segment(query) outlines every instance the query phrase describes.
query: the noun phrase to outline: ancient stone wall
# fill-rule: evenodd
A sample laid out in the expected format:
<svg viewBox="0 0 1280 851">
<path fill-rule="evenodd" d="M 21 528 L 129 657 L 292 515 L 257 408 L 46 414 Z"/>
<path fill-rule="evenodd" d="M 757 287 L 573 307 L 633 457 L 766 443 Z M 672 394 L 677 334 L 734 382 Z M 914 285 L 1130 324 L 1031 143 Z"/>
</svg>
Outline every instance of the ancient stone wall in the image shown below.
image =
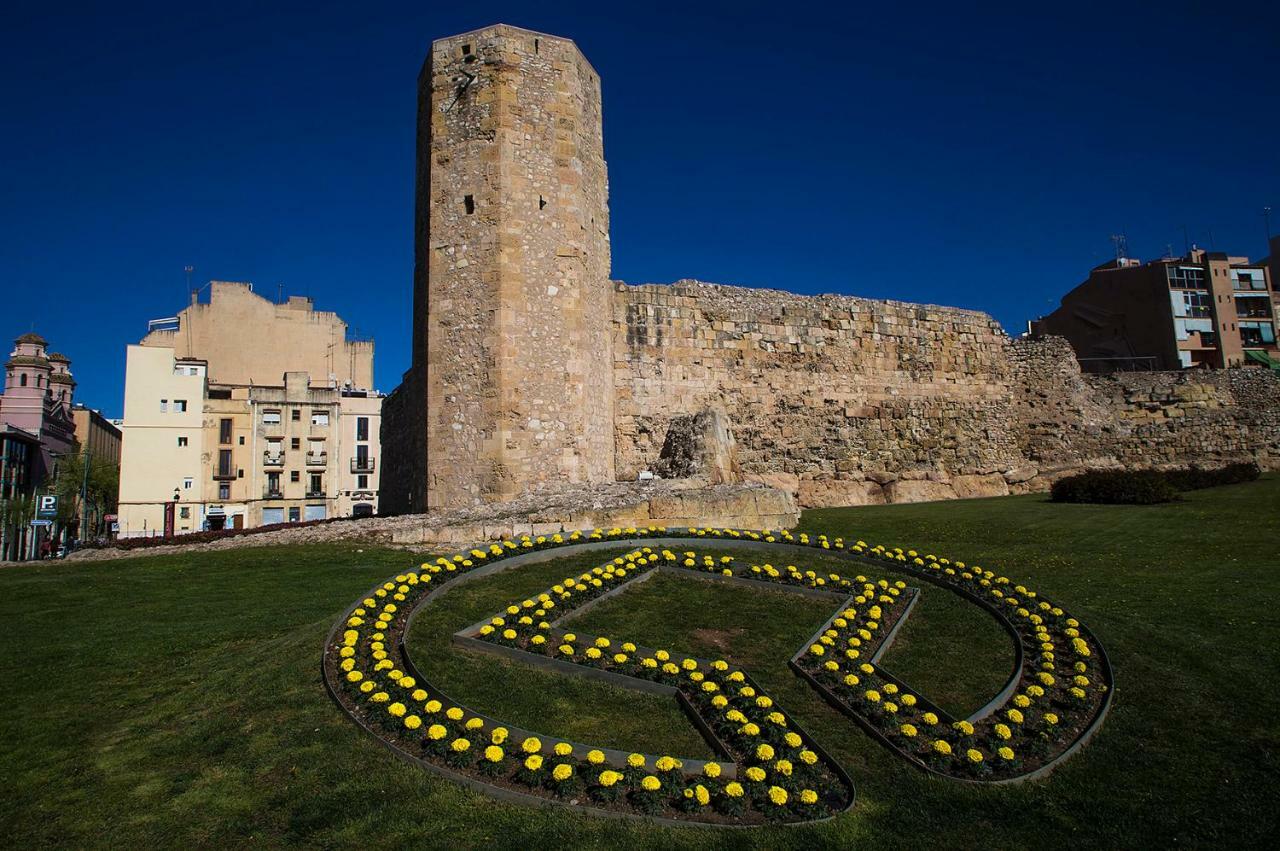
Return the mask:
<svg viewBox="0 0 1280 851">
<path fill-rule="evenodd" d="M 392 513 L 514 499 L 544 486 L 635 480 L 642 471 L 694 471 L 716 481 L 737 478 L 778 486 L 809 507 L 998 495 L 1046 488 L 1058 476 L 1089 467 L 1219 463 L 1249 457 L 1268 467 L 1280 456 L 1280 381 L 1268 371 L 1134 373 L 1108 377 L 1082 375 L 1069 346 L 1061 339 L 1011 340 L 988 314 L 961 309 L 841 296 L 809 296 L 683 281 L 669 286 L 611 284 L 599 79 L 572 41 L 499 25 L 437 41 L 420 78 L 418 200 L 413 366 L 384 407 L 383 508 Z"/>
<path fill-rule="evenodd" d="M 619 478 L 633 477 L 656 460 L 671 419 L 716 404 L 728 412 L 744 476 L 794 490 L 821 488 L 851 503 L 884 501 L 881 483 L 996 474 L 1016 466 L 1021 458 L 1010 422 L 1008 337 L 988 315 L 959 309 L 837 296 L 808 297 L 779 291 L 747 289 L 684 281 L 671 286 L 618 286 L 615 299 L 616 465 Z M 928 486 L 900 484 L 898 497 L 927 496 Z"/>
</svg>

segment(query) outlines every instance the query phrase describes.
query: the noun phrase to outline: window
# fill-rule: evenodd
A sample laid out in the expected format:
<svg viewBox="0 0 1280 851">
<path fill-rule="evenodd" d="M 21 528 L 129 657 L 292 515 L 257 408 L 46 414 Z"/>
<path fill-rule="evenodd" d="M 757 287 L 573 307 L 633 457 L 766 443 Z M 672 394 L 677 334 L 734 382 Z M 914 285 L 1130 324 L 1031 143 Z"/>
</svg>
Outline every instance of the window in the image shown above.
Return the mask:
<svg viewBox="0 0 1280 851">
<path fill-rule="evenodd" d="M 296 422 L 301 420 L 301 410 L 296 408 L 291 411 L 291 420 Z"/>
<path fill-rule="evenodd" d="M 281 487 L 280 474 L 276 472 L 267 473 L 267 494 L 278 496 L 281 491 Z"/>
<path fill-rule="evenodd" d="M 245 436 L 241 435 L 238 442 L 241 446 L 245 445 Z"/>
<path fill-rule="evenodd" d="M 300 438 L 295 437 L 291 439 L 291 449 L 296 450 L 300 449 Z"/>
<path fill-rule="evenodd" d="M 179 436 L 177 439 L 177 447 L 188 447 L 188 438 L 184 436 Z"/>
<path fill-rule="evenodd" d="M 166 413 L 168 409 L 168 399 L 160 399 L 160 413 Z"/>
<path fill-rule="evenodd" d="M 224 482 L 219 484 L 219 492 L 218 490 L 219 499 L 224 500 L 230 500 L 230 487 L 229 483 Z"/>
<path fill-rule="evenodd" d="M 324 493 L 323 482 L 323 477 L 319 474 L 311 474 L 309 478 L 308 495 Z"/>
<path fill-rule="evenodd" d="M 326 410 L 313 410 L 311 416 L 311 424 L 314 426 L 323 426 L 327 427 L 329 424 L 329 412 Z"/>
<path fill-rule="evenodd" d="M 356 423 L 356 441 L 368 441 L 369 417 L 358 417 Z"/>
<path fill-rule="evenodd" d="M 299 507 L 294 506 L 289 508 L 288 512 L 289 514 L 289 522 L 298 522 L 301 518 L 301 513 Z"/>
<path fill-rule="evenodd" d="M 295 470 L 290 472 L 290 481 L 294 483 L 300 482 L 300 472 Z"/>
<path fill-rule="evenodd" d="M 1187 292 L 1182 294 L 1185 311 L 1183 315 L 1191 317 L 1210 317 L 1212 303 L 1210 294 L 1206 292 Z"/>
<path fill-rule="evenodd" d="M 174 399 L 174 413 L 183 413 L 187 411 L 187 400 Z"/>
<path fill-rule="evenodd" d="M 362 475 L 357 475 L 357 489 L 362 490 L 368 490 L 368 475 Z"/>
<path fill-rule="evenodd" d="M 279 425 L 281 422 L 281 412 L 278 410 L 268 410 L 263 412 L 262 421 L 264 425 Z"/>
<path fill-rule="evenodd" d="M 233 476 L 232 450 L 228 449 L 219 450 L 218 459 L 217 476 L 222 477 Z"/>
<path fill-rule="evenodd" d="M 193 486 L 193 479 L 189 477 L 185 477 L 183 481 L 183 490 L 190 490 Z"/>
<path fill-rule="evenodd" d="M 190 508 L 186 506 L 182 506 L 180 509 L 179 515 L 181 519 L 190 519 Z"/>
<path fill-rule="evenodd" d="M 223 418 L 220 420 L 219 441 L 222 444 L 228 444 L 232 442 L 232 419 L 228 418 Z"/>
<path fill-rule="evenodd" d="M 20 386 L 25 387 L 28 385 L 28 375 L 25 373 L 21 373 L 19 380 Z M 162 409 L 163 412 L 163 406 Z"/>
</svg>

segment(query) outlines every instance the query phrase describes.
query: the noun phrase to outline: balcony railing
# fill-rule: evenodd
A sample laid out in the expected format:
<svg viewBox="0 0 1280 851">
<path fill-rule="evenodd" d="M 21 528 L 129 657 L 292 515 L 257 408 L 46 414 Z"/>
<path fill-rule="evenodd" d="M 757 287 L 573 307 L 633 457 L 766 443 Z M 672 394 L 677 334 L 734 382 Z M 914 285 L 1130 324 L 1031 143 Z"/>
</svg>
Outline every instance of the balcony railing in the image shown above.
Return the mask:
<svg viewBox="0 0 1280 851">
<path fill-rule="evenodd" d="M 235 480 L 237 477 L 237 470 L 233 468 L 219 468 L 214 470 L 212 477 L 214 481 L 224 481 Z"/>
<path fill-rule="evenodd" d="M 265 499 L 282 499 L 283 497 L 282 489 L 278 486 L 273 487 L 268 485 L 264 488 L 263 497 Z"/>
<path fill-rule="evenodd" d="M 363 458 L 356 457 L 351 459 L 351 466 L 350 468 L 352 473 L 373 473 L 375 469 L 375 459 L 370 457 Z"/>
<path fill-rule="evenodd" d="M 306 452 L 306 466 L 327 466 L 327 452 Z"/>
<path fill-rule="evenodd" d="M 308 499 L 319 498 L 325 498 L 326 494 L 324 490 L 314 491 L 308 490 L 304 497 Z"/>
<path fill-rule="evenodd" d="M 1271 314 L 1269 310 L 1254 308 L 1255 309 L 1240 310 L 1238 307 L 1236 316 L 1243 319 L 1266 318 L 1270 318 Z"/>
<path fill-rule="evenodd" d="M 274 453 L 267 449 L 264 453 L 264 466 L 283 466 L 284 462 L 284 452 L 282 451 Z"/>
</svg>

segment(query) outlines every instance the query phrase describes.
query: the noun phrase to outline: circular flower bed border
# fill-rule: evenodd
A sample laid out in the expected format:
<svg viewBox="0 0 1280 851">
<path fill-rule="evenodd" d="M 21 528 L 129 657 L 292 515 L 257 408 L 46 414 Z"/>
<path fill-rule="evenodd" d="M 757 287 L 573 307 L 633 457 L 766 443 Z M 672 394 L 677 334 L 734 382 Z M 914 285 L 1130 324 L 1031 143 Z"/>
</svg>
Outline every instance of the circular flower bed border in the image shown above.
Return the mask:
<svg viewBox="0 0 1280 851">
<path fill-rule="evenodd" d="M 590 767 L 581 761 L 584 754 L 590 754 L 590 764 L 598 769 L 602 765 L 616 765 L 624 755 L 616 751 L 609 751 L 606 757 L 602 749 L 588 749 L 588 746 L 559 741 L 555 757 L 549 748 L 542 747 L 536 733 L 500 727 L 498 722 L 473 713 L 430 687 L 413 666 L 404 649 L 403 638 L 415 614 L 437 594 L 453 589 L 460 583 L 526 564 L 599 549 L 615 549 L 630 542 L 649 547 L 683 547 L 694 541 L 713 543 L 717 548 L 771 547 L 776 550 L 809 551 L 818 548 L 828 555 L 842 556 L 855 564 L 886 568 L 924 580 L 959 594 L 972 602 L 991 612 L 1016 641 L 1017 665 L 1006 687 L 1000 695 L 966 722 L 954 722 L 958 725 L 980 721 L 1004 704 L 1026 675 L 1023 646 L 1026 641 L 1016 624 L 999 607 L 970 591 L 961 581 L 977 583 L 998 600 L 1011 599 L 1020 619 L 1027 621 L 1028 634 L 1044 640 L 1039 647 L 1056 648 L 1048 640 L 1048 628 L 1043 625 L 1051 611 L 1054 623 L 1065 622 L 1071 624 L 1065 631 L 1072 636 L 1076 651 L 1084 656 L 1097 652 L 1096 667 L 1087 669 L 1103 681 L 1090 684 L 1091 699 L 1083 690 L 1072 688 L 1081 693 L 1081 704 L 1086 700 L 1095 702 L 1094 710 L 1069 745 L 1030 772 L 1002 778 L 975 776 L 973 778 L 937 770 L 938 763 L 922 758 L 881 729 L 885 719 L 876 717 L 881 726 L 863 714 L 869 705 L 864 702 L 857 709 L 843 684 L 833 687 L 830 675 L 840 673 L 849 678 L 836 664 L 834 655 L 819 666 L 824 647 L 835 648 L 835 640 L 856 631 L 866 635 L 865 626 L 858 627 L 845 620 L 840 609 L 816 636 L 789 661 L 793 671 L 810 683 L 826 701 L 871 733 L 874 738 L 916 766 L 941 777 L 979 782 L 1012 783 L 1045 776 L 1056 766 L 1076 752 L 1093 734 L 1107 714 L 1113 693 L 1111 665 L 1095 636 L 1074 620 L 1066 620 L 1061 610 L 1037 600 L 1038 609 L 1027 610 L 1037 595 L 1017 585 L 1018 598 L 1002 593 L 999 586 L 1008 586 L 1009 581 L 992 573 L 965 567 L 962 562 L 953 564 L 945 559 L 918 556 L 914 551 L 869 547 L 863 541 L 847 547 L 839 537 L 832 541 L 823 536 L 792 535 L 790 532 L 689 529 L 687 533 L 671 532 L 663 528 L 576 532 L 568 535 L 524 537 L 519 542 L 509 540 L 426 564 L 420 570 L 397 576 L 395 582 L 383 582 L 352 608 L 334 626 L 327 639 L 322 664 L 323 679 L 330 696 L 364 729 L 403 759 L 503 800 L 523 803 L 555 803 L 616 818 L 636 818 L 683 826 L 732 826 L 741 828 L 769 822 L 742 823 L 733 820 L 741 815 L 741 809 L 715 813 L 715 807 L 705 806 L 714 794 L 717 801 L 732 802 L 723 796 L 727 786 L 737 786 L 741 795 L 741 784 L 731 779 L 728 785 L 713 785 L 709 779 L 706 784 L 715 791 L 708 791 L 701 783 L 686 787 L 684 797 L 689 800 L 697 789 L 697 803 L 704 806 L 691 806 L 691 815 L 703 815 L 700 819 L 662 816 L 577 802 L 591 799 L 585 793 L 572 799 L 545 796 L 532 791 L 524 791 L 509 784 L 490 782 L 480 775 L 477 766 L 484 766 L 484 761 L 475 765 L 464 752 L 470 743 L 465 738 L 460 746 L 464 750 L 452 753 L 436 750 L 434 759 L 424 758 L 411 751 L 415 737 L 409 734 L 423 723 L 416 714 L 406 716 L 406 706 L 399 701 L 380 708 L 374 702 L 391 700 L 388 692 L 376 690 L 372 677 L 389 668 L 388 673 L 395 685 L 386 687 L 398 696 L 406 694 L 405 701 L 417 700 L 420 703 L 429 695 L 433 698 L 425 705 L 427 711 L 448 711 L 452 721 L 467 719 L 467 729 L 495 733 L 494 741 L 499 741 L 496 734 L 500 730 L 504 739 L 509 734 L 513 740 L 539 743 L 536 755 L 532 751 L 530 760 L 537 756 L 541 768 L 542 754 L 547 754 L 546 759 L 579 759 L 578 769 Z M 731 569 L 717 569 L 708 556 L 704 569 L 699 569 L 692 559 L 686 559 L 683 565 L 663 563 L 661 569 L 683 573 L 700 579 L 746 584 L 756 587 L 766 584 L 774 586 L 774 590 L 790 590 L 853 599 L 842 592 L 852 586 L 849 579 L 836 574 L 821 576 L 812 571 L 802 572 L 789 567 L 786 574 L 771 569 L 762 572 L 759 566 L 752 566 L 755 576 L 738 576 Z M 908 706 L 928 716 L 936 712 L 936 722 L 950 723 L 954 720 L 874 663 L 884 651 L 911 606 L 898 612 L 888 632 L 874 637 L 875 652 L 860 666 L 886 684 L 885 690 L 911 698 Z M 848 802 L 818 819 L 784 817 L 782 824 L 810 824 L 825 821 L 853 806 L 853 783 L 843 768 L 787 716 L 791 729 L 804 740 L 804 746 L 816 754 L 822 765 L 838 783 L 846 787 Z M 660 811 L 671 805 L 664 802 L 672 799 L 663 797 L 656 789 L 663 787 L 658 778 L 646 776 L 643 791 L 638 785 L 639 775 L 627 777 L 630 800 L 636 805 L 655 804 L 650 809 Z M 542 660 L 562 669 L 615 680 L 631 680 L 622 685 L 637 687 L 633 672 L 630 676 L 599 669 L 613 664 L 607 659 L 600 665 L 598 652 L 594 662 L 598 667 L 583 667 L 584 663 L 542 656 Z M 683 777 L 685 783 L 695 782 L 705 763 L 690 759 L 685 766 L 669 757 L 660 758 L 670 773 L 661 776 L 671 781 Z M 706 723 L 699 723 L 697 711 L 686 696 L 682 703 L 706 738 L 724 755 L 729 750 Z M 624 576 L 638 566 L 633 562 L 639 551 L 628 554 L 629 564 L 617 558 L 618 568 L 608 564 L 596 569 L 596 577 L 602 575 L 601 570 L 609 568 L 603 576 Z M 775 786 L 768 789 L 779 814 L 795 812 L 785 790 Z M 539 658 L 527 645 L 522 648 L 491 644 L 491 648 L 507 655 L 517 654 L 529 661 Z M 375 634 L 365 637 L 357 627 L 363 626 L 368 612 L 387 602 L 375 616 Z M 481 623 L 455 634 L 455 641 L 476 640 Z M 445 575 L 428 589 L 417 589 L 416 599 L 409 600 L 410 585 L 431 583 L 433 576 Z M 671 683 L 648 683 L 662 693 L 684 694 Z M 568 764 L 557 767 L 557 779 L 562 775 L 577 784 L 577 776 Z M 968 766 L 989 774 L 992 772 L 982 762 L 981 750 L 970 749 L 971 760 L 974 753 L 978 754 L 978 761 Z M 376 669 L 367 680 L 364 672 L 355 668 L 355 663 L 370 664 L 376 658 Z M 1053 669 L 1053 650 L 1041 650 L 1042 666 Z M 443 725 L 432 725 L 433 738 L 448 737 L 447 729 Z M 638 562 L 641 567 L 659 560 L 652 550 Z M 686 657 L 686 665 L 725 664 Z M 386 642 L 395 633 L 395 658 L 393 658 Z M 1014 696 L 1018 706 L 1025 706 L 1028 699 L 1025 694 Z M 687 672 L 674 671 L 666 679 L 683 686 L 676 675 Z M 625 585 L 597 594 L 597 598 L 612 594 L 625 588 Z M 356 660 L 357 644 L 361 645 L 360 652 L 372 654 L 370 657 Z M 492 746 L 488 749 L 499 754 L 495 762 L 503 759 L 501 748 Z M 407 611 L 389 601 L 392 599 L 409 604 Z M 666 562 L 677 560 L 673 553 L 664 552 Z M 739 675 L 738 683 L 749 683 L 754 688 L 754 682 Z M 725 781 L 737 773 L 730 768 L 725 772 Z M 379 713 L 380 709 L 390 709 L 390 719 Z M 859 646 L 856 637 L 848 642 L 850 647 Z M 962 737 L 976 733 L 971 725 Z M 649 793 L 649 783 L 654 780 L 655 793 Z M 858 657 L 858 651 L 849 651 L 851 660 Z M 842 612 L 846 616 L 854 612 L 852 607 Z M 1032 694 L 1038 686 L 1029 687 L 1026 694 Z M 874 707 L 882 706 L 878 693 Z M 638 657 L 647 651 L 636 647 Z M 997 728 L 1005 728 L 1007 738 L 1007 724 L 997 724 Z M 721 771 L 706 776 L 720 778 Z M 872 621 L 872 630 L 881 626 Z M 1021 712 L 1013 712 L 1021 722 Z M 583 574 L 584 579 L 593 579 L 589 574 Z M 362 706 L 361 701 L 375 701 Z M 402 717 L 405 727 L 398 726 Z M 1008 763 L 1006 769 L 1018 763 Z M 407 696 L 412 688 L 413 698 Z"/>
</svg>

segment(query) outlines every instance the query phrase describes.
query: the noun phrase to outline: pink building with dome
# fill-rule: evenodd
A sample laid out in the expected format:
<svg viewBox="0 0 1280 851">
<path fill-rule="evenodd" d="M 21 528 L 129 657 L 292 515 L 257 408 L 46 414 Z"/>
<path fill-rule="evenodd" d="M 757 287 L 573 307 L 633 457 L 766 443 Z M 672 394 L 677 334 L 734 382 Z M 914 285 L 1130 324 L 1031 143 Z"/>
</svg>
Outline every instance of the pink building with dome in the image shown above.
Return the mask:
<svg viewBox="0 0 1280 851">
<path fill-rule="evenodd" d="M 72 405 L 76 383 L 70 371 L 70 360 L 62 354 L 47 352 L 47 341 L 36 333 L 26 333 L 17 338 L 5 367 L 4 393 L 0 398 L 0 501 L 29 497 L 49 486 L 56 477 L 59 457 L 76 452 L 77 447 Z M 0 532 L 0 560 L 30 549 L 26 530 L 5 529 Z"/>
</svg>

